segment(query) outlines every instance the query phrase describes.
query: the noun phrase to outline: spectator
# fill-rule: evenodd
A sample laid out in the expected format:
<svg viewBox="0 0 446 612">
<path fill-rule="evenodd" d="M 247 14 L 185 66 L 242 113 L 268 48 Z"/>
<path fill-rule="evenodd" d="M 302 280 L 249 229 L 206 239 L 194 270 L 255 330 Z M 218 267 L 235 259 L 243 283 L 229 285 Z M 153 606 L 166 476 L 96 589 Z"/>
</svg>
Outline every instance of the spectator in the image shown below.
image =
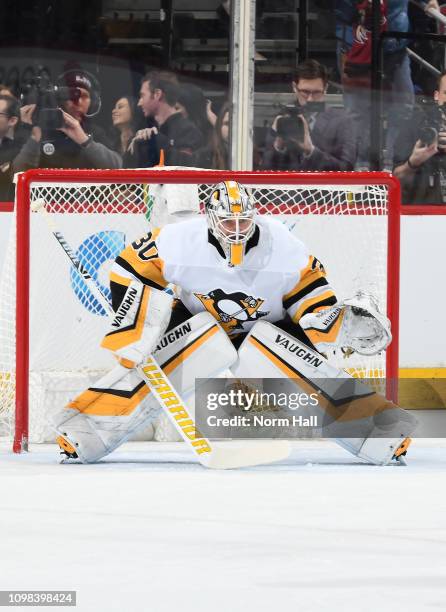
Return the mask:
<svg viewBox="0 0 446 612">
<path fill-rule="evenodd" d="M 292 88 L 296 98 L 295 106 L 284 110 L 274 121 L 268 137 L 262 164 L 263 168 L 277 170 L 300 170 L 343 171 L 352 170 L 356 159 L 356 132 L 352 130 L 350 117 L 343 109 L 325 108 L 324 101 L 328 83 L 328 74 L 326 68 L 315 60 L 306 60 L 298 66 L 292 80 Z"/>
<path fill-rule="evenodd" d="M 192 121 L 201 132 L 207 144 L 211 137 L 213 124 L 209 121 L 208 108 L 209 102 L 205 97 L 201 88 L 192 84 L 182 84 L 179 90 L 177 108 L 181 113 L 183 117 Z"/>
<path fill-rule="evenodd" d="M 229 127 L 230 123 L 229 108 L 229 103 L 225 102 L 221 108 L 219 113 L 216 117 L 215 126 L 212 131 L 209 144 L 198 151 L 196 157 L 196 165 L 203 168 L 222 169 L 229 169 L 229 152 L 228 148 L 229 140 Z"/>
<path fill-rule="evenodd" d="M 137 161 L 129 149 L 131 143 L 141 125 L 143 119 L 142 114 L 136 103 L 136 100 L 131 96 L 126 95 L 118 98 L 112 111 L 113 137 L 112 142 L 114 150 L 118 152 L 123 158 L 123 168 L 139 167 Z"/>
<path fill-rule="evenodd" d="M 212 101 L 208 99 L 206 105 L 206 111 L 207 119 L 209 123 L 212 127 L 215 127 L 217 119 L 217 114 L 214 112 L 213 105 Z"/>
<path fill-rule="evenodd" d="M 11 97 L 16 98 L 16 97 L 12 88 L 3 83 L 0 83 L 0 95 L 10 96 Z"/>
<path fill-rule="evenodd" d="M 411 118 L 405 124 L 396 142 L 395 166 L 394 175 L 401 180 L 404 203 L 446 203 L 446 71 L 438 77 L 437 89 L 434 93 L 434 104 L 423 109 L 415 109 Z"/>
<path fill-rule="evenodd" d="M 20 112 L 17 100 L 13 96 L 0 94 L 0 201 L 9 201 L 14 199 L 14 193 L 12 165 L 13 160 L 18 153 L 23 143 L 17 138 L 15 133 L 18 125 Z"/>
<path fill-rule="evenodd" d="M 38 109 L 36 114 L 36 104 L 29 104 L 22 107 L 21 112 L 22 122 L 29 126 L 31 133 L 14 162 L 14 172 L 22 171 L 31 168 L 41 167 L 74 168 L 119 168 L 123 165 L 120 155 L 112 150 L 104 131 L 90 120 L 88 116 L 93 95 L 98 96 L 99 92 L 95 90 L 94 83 L 90 74 L 79 70 L 70 70 L 59 77 L 59 81 L 63 82 L 69 93 L 69 97 L 60 102 L 60 117 L 61 127 L 49 127 L 42 123 L 41 114 Z"/>
<path fill-rule="evenodd" d="M 344 87 L 344 104 L 355 120 L 360 135 L 357 166 L 358 170 L 370 170 L 370 127 L 371 105 L 370 95 L 371 75 L 371 38 L 372 0 L 337 0 L 335 11 L 337 19 L 336 34 L 339 41 L 338 50 L 341 76 Z M 386 38 L 383 44 L 383 68 L 384 72 L 383 95 L 383 107 L 387 114 L 387 129 L 384 148 L 385 152 L 384 167 L 389 170 L 393 166 L 394 143 L 401 126 L 410 115 L 414 104 L 414 91 L 410 67 L 410 62 L 406 49 L 410 39 L 398 39 Z M 408 4 L 409 0 L 387 0 L 387 4 L 381 2 L 381 30 L 409 32 Z M 437 0 L 422 1 L 426 8 L 438 8 Z M 352 46 L 356 56 L 352 59 Z"/>
<path fill-rule="evenodd" d="M 20 115 L 19 113 L 18 122 L 14 128 L 14 134 L 13 136 L 16 144 L 21 143 L 22 145 L 29 135 L 29 131 L 23 124 L 20 120 Z M 19 101 L 12 88 L 0 82 L 0 95 L 11 97 L 20 105 Z"/>
<path fill-rule="evenodd" d="M 443 26 L 417 5 L 409 1 L 408 12 L 411 32 L 415 34 L 445 34 L 445 28 Z M 433 66 L 440 67 L 444 65 L 444 44 L 421 37 L 410 41 L 410 49 L 416 53 Z M 437 76 L 416 61 L 411 61 L 411 74 L 414 85 L 415 95 L 425 93 L 431 94 L 436 88 Z M 443 5 L 442 13 L 444 14 L 444 0 L 438 3 Z"/>
<path fill-rule="evenodd" d="M 157 164 L 160 157 L 161 149 L 164 153 L 164 160 L 166 165 L 191 166 L 194 154 L 204 143 L 203 136 L 199 129 L 188 119 L 184 118 L 176 108 L 179 90 L 177 83 L 170 73 L 154 71 L 146 74 L 142 81 L 138 105 L 142 110 L 145 117 L 156 121 L 156 125 L 138 131 L 130 146 L 130 150 L 134 153 L 141 143 L 149 144 L 148 156 L 141 165 L 146 168 Z"/>
</svg>

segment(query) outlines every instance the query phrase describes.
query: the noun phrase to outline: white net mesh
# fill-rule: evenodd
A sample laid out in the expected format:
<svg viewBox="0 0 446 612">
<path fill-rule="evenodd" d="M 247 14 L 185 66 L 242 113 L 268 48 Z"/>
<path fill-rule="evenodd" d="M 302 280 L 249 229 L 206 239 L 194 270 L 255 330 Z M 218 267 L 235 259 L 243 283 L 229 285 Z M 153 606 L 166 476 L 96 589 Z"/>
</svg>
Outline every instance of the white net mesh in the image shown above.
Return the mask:
<svg viewBox="0 0 446 612">
<path fill-rule="evenodd" d="M 60 408 L 114 365 L 112 355 L 98 347 L 107 322 L 104 310 L 75 271 L 50 232 L 41 214 L 33 212 L 31 216 L 30 245 L 31 272 L 29 313 L 30 317 L 30 441 L 42 441 L 54 438 L 47 426 L 48 413 Z M 359 287 L 373 293 L 385 308 L 387 293 L 387 239 L 388 189 L 386 185 L 332 186 L 328 183 L 316 186 L 276 184 L 272 173 L 269 185 L 244 183 L 251 188 L 261 214 L 273 214 L 287 225 L 291 232 L 303 240 L 315 256 L 322 261 L 339 298 L 351 297 Z M 43 204 L 83 264 L 106 291 L 108 270 L 114 259 L 126 244 L 147 231 L 153 203 L 151 192 L 159 192 L 159 185 L 132 184 L 123 178 L 122 183 L 107 184 L 97 179 L 90 183 L 47 182 L 33 183 L 31 187 L 31 203 Z M 0 435 L 12 437 L 15 406 L 15 383 L 16 241 L 14 220 L 0 284 Z M 359 375 L 382 376 L 385 371 L 385 356 L 367 358 L 354 356 L 337 364 Z M 197 180 L 201 209 L 213 185 L 206 183 L 205 173 Z M 184 184 L 184 192 L 197 188 Z"/>
</svg>

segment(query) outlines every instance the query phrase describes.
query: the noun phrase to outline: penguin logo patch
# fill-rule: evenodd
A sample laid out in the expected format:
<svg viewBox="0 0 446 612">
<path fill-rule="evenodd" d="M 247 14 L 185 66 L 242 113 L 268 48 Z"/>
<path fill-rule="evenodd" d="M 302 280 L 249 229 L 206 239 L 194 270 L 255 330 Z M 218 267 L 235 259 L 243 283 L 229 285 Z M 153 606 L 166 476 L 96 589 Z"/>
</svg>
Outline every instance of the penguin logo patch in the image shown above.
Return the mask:
<svg viewBox="0 0 446 612">
<path fill-rule="evenodd" d="M 241 292 L 235 292 L 228 295 L 220 289 L 216 289 L 206 294 L 194 294 L 202 303 L 205 308 L 221 325 L 228 335 L 238 332 L 244 331 L 244 323 L 255 321 L 269 314 L 269 311 L 260 311 L 259 308 L 264 303 L 264 299 L 253 297 Z"/>
</svg>

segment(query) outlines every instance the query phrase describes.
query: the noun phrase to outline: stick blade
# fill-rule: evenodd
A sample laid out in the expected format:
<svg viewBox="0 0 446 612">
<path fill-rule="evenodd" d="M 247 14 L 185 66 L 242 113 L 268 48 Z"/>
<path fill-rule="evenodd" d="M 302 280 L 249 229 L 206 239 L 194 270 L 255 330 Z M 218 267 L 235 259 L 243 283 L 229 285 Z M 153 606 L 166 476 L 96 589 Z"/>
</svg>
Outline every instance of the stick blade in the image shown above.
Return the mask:
<svg viewBox="0 0 446 612">
<path fill-rule="evenodd" d="M 285 440 L 274 440 L 258 443 L 248 443 L 244 441 L 239 444 L 232 442 L 225 443 L 218 447 L 214 446 L 212 454 L 206 463 L 206 467 L 213 469 L 230 469 L 267 464 L 282 460 L 288 457 L 291 451 L 291 447 L 289 442 Z"/>
</svg>

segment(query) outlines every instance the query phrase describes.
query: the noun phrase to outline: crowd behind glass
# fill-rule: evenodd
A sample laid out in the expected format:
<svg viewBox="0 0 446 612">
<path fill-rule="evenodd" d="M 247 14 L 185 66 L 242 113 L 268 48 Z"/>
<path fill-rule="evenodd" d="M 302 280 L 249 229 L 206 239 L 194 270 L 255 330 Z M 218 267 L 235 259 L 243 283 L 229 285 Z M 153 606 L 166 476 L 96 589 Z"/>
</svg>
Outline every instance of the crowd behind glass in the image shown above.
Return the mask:
<svg viewBox="0 0 446 612">
<path fill-rule="evenodd" d="M 42 74 L 23 92 L 0 83 L 0 201 L 13 200 L 12 176 L 16 173 L 32 168 L 149 168 L 159 164 L 220 169 L 229 169 L 229 143 L 231 108 L 228 99 L 210 99 L 201 87 L 180 73 L 156 68 L 140 77 L 138 90 L 115 94 L 111 116 L 106 117 L 102 109 L 100 74 L 96 77 L 80 65 L 64 71 L 53 82 Z M 359 71 L 354 59 L 356 3 L 348 0 L 336 2 L 336 34 L 338 41 L 338 73 L 342 86 L 342 106 L 331 104 L 328 94 L 333 76 L 323 64 L 311 58 L 301 62 L 287 80 L 293 102 L 279 108 L 261 136 L 255 139 L 253 158 L 254 168 L 268 170 L 345 171 L 370 169 L 370 74 Z M 384 46 L 384 87 L 382 92 L 385 121 L 381 169 L 391 171 L 401 180 L 405 203 L 446 203 L 446 197 L 446 104 L 446 74 L 441 72 L 428 86 L 417 75 L 407 52 L 408 40 L 387 40 Z M 386 19 L 390 30 L 409 31 L 410 25 L 406 3 L 389 0 Z M 415 93 L 425 93 L 423 104 L 415 104 Z M 438 8 L 437 0 L 430 0 L 425 6 Z"/>
</svg>

